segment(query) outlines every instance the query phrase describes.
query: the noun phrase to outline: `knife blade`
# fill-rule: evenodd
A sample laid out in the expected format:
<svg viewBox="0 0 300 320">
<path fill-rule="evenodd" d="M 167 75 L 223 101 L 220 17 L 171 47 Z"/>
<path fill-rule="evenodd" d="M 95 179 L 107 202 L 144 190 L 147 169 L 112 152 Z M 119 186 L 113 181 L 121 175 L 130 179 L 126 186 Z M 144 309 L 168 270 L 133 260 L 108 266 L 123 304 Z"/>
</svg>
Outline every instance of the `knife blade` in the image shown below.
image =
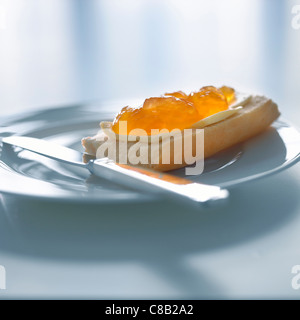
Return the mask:
<svg viewBox="0 0 300 320">
<path fill-rule="evenodd" d="M 119 164 L 107 158 L 95 159 L 83 162 L 83 158 L 84 154 L 75 150 L 44 140 L 30 137 L 20 136 L 10 136 L 2 139 L 3 143 L 21 148 L 67 164 L 73 165 L 88 169 L 92 174 L 108 180 L 113 181 L 117 184 L 141 191 L 142 190 L 165 195 L 181 201 L 186 200 L 190 203 L 201 205 L 207 205 L 218 202 L 223 201 L 228 198 L 229 194 L 228 190 L 222 189 L 217 186 L 197 183 L 190 180 L 172 175 L 132 166 L 125 164 Z"/>
</svg>

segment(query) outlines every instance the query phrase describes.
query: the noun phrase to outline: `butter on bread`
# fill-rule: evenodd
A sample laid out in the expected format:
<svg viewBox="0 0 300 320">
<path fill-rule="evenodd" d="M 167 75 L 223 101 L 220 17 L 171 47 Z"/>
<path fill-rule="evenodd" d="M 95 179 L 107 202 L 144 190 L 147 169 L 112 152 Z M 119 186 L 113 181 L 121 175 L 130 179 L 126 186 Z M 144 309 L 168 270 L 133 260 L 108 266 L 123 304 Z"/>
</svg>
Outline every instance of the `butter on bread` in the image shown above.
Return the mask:
<svg viewBox="0 0 300 320">
<path fill-rule="evenodd" d="M 250 96 L 246 103 L 238 111 L 231 116 L 225 119 L 215 123 L 209 124 L 203 128 L 204 132 L 204 157 L 207 158 L 223 150 L 248 139 L 262 132 L 278 118 L 280 114 L 277 105 L 270 99 L 263 96 Z M 98 148 L 105 142 L 109 143 L 111 138 L 101 131 L 98 134 L 92 137 L 87 137 L 82 139 L 82 144 L 86 153 L 96 156 Z M 146 164 L 139 165 L 144 167 L 160 171 L 167 171 L 180 168 L 186 166 L 186 163 L 178 164 L 174 164 L 172 154 L 174 154 L 174 146 L 171 141 L 170 149 L 171 159 L 170 164 L 163 164 L 160 158 L 159 164 L 151 164 L 150 161 Z M 193 140 L 192 148 L 194 153 L 196 148 L 195 129 L 192 130 Z M 127 149 L 130 149 L 131 146 L 137 142 L 127 141 Z M 117 149 L 119 151 L 118 144 L 125 142 L 117 141 Z M 116 161 L 118 162 L 119 155 L 116 153 Z M 150 148 L 150 143 L 144 146 Z M 150 151 L 148 153 L 150 156 Z"/>
</svg>

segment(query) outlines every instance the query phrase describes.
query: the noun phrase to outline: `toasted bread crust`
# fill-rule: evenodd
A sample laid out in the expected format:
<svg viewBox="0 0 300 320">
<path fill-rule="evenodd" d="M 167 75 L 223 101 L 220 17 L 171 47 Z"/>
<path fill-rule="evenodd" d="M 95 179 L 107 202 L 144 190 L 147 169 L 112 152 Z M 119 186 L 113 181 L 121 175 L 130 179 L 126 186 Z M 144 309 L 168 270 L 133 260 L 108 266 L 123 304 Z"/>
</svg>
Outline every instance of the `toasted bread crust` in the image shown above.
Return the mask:
<svg viewBox="0 0 300 320">
<path fill-rule="evenodd" d="M 280 116 L 277 105 L 271 100 L 262 96 L 253 96 L 250 100 L 240 111 L 231 117 L 217 123 L 211 125 L 204 128 L 204 157 L 206 158 L 211 156 L 222 150 L 223 150 L 248 139 L 258 134 L 264 130 L 274 121 Z M 99 132 L 96 136 L 82 139 L 82 144 L 86 152 L 95 156 L 100 145 L 109 139 L 103 132 Z M 149 164 L 143 164 L 141 166 L 160 171 L 168 171 L 186 166 L 185 161 L 181 164 L 174 164 L 174 146 L 171 142 L 171 148 L 170 152 L 171 158 L 170 164 L 162 164 L 161 158 L 158 164 L 152 164 L 148 161 Z M 195 138 L 196 130 L 193 130 L 193 154 L 196 150 L 196 140 Z M 127 149 L 128 149 L 136 142 L 127 142 Z M 118 161 L 118 153 L 116 161 Z"/>
</svg>

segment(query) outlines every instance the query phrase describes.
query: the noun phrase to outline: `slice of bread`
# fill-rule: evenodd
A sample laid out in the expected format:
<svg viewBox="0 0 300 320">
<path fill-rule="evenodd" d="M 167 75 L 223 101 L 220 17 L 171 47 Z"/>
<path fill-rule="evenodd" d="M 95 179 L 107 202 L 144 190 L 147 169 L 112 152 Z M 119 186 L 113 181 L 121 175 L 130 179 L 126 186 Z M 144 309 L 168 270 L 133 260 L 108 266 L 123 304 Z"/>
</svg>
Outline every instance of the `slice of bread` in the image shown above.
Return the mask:
<svg viewBox="0 0 300 320">
<path fill-rule="evenodd" d="M 264 130 L 278 118 L 280 114 L 277 106 L 272 100 L 262 96 L 252 96 L 244 106 L 242 109 L 230 117 L 219 122 L 204 127 L 204 157 L 206 158 L 215 154 L 220 151 L 246 140 L 258 134 Z M 102 130 L 98 134 L 92 137 L 83 138 L 82 143 L 86 153 L 96 156 L 97 154 L 97 150 L 104 142 L 109 143 L 111 138 L 106 135 Z M 174 144 L 171 139 L 170 150 L 171 159 L 170 164 L 163 164 L 160 156 L 159 164 L 151 164 L 150 158 L 147 164 L 140 164 L 138 165 L 160 171 L 167 171 L 180 168 L 186 166 L 186 163 L 178 164 L 174 164 Z M 195 128 L 192 132 L 193 137 L 192 144 L 193 153 L 195 153 L 196 147 Z M 118 152 L 120 144 L 125 142 L 117 141 L 117 153 L 114 160 L 118 162 L 119 156 Z M 127 141 L 127 148 L 128 150 L 137 142 L 131 142 Z M 144 143 L 143 148 L 150 148 L 150 144 Z M 148 151 L 149 158 L 151 153 L 149 149 Z M 129 160 L 128 164 L 131 164 Z"/>
</svg>

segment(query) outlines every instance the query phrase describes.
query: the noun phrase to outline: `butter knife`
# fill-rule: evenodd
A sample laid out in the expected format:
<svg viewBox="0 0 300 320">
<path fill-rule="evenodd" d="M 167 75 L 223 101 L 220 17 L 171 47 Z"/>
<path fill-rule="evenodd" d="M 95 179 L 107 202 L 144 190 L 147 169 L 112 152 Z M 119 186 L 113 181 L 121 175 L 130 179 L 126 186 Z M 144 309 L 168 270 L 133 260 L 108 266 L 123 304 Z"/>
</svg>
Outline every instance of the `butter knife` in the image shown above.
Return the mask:
<svg viewBox="0 0 300 320">
<path fill-rule="evenodd" d="M 207 205 L 225 200 L 229 195 L 228 191 L 217 186 L 203 184 L 194 182 L 190 180 L 172 175 L 132 166 L 116 163 L 107 158 L 97 159 L 93 159 L 86 162 L 83 161 L 84 154 L 72 149 L 44 140 L 30 137 L 20 136 L 10 136 L 2 139 L 3 143 L 18 147 L 64 163 L 88 169 L 93 174 L 102 178 L 115 182 L 116 184 L 126 186 L 141 191 L 148 191 L 154 193 L 162 194 L 171 197 L 176 200 L 181 201 L 187 200 L 189 203 L 200 205 Z"/>
</svg>

